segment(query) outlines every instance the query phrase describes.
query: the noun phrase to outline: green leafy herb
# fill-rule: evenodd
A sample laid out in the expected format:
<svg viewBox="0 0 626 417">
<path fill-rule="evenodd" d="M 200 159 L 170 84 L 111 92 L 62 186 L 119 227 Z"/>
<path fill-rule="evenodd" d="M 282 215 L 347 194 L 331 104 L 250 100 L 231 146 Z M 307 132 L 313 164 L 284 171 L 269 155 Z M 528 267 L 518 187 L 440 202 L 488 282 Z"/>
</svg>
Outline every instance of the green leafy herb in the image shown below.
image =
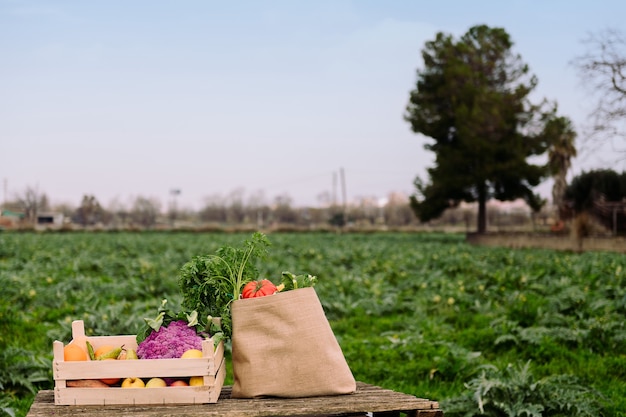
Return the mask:
<svg viewBox="0 0 626 417">
<path fill-rule="evenodd" d="M 245 241 L 243 247 L 239 248 L 228 246 L 222 246 L 213 254 L 195 256 L 180 269 L 179 276 L 179 284 L 183 297 L 183 305 L 187 308 L 195 310 L 202 314 L 215 317 L 221 317 L 221 323 L 225 338 L 230 338 L 232 331 L 230 308 L 230 303 L 234 300 L 240 298 L 242 289 L 245 284 L 258 278 L 259 273 L 253 261 L 265 258 L 267 254 L 267 247 L 271 244 L 263 233 L 257 232 L 252 235 L 251 239 Z"/>
<path fill-rule="evenodd" d="M 296 275 L 288 271 L 284 271 L 282 274 L 282 278 L 281 282 L 284 286 L 283 291 L 291 290 L 301 288 L 309 287 L 313 287 L 317 282 L 317 277 L 309 274 Z"/>
</svg>

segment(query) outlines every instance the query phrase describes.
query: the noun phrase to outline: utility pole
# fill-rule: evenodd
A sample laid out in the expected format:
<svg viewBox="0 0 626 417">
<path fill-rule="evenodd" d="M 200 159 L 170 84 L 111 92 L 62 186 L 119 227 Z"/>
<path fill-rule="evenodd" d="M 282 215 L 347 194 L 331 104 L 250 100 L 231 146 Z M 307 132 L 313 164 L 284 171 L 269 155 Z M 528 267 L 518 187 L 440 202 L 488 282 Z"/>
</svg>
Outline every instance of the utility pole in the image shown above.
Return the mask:
<svg viewBox="0 0 626 417">
<path fill-rule="evenodd" d="M 5 209 L 6 209 L 7 203 L 7 198 L 8 184 L 8 180 L 9 179 L 5 178 L 3 180 L 3 188 L 4 196 L 2 208 Z"/>
<path fill-rule="evenodd" d="M 347 210 L 347 196 L 345 176 L 344 169 L 340 167 L 340 174 L 342 193 L 342 206 L 341 213 L 342 221 L 342 225 L 346 225 L 348 221 Z"/>
<path fill-rule="evenodd" d="M 345 215 L 345 212 L 347 204 L 347 195 L 345 178 L 344 169 L 340 168 L 341 183 L 342 189 L 342 201 L 344 213 Z"/>
<path fill-rule="evenodd" d="M 332 197 L 331 206 L 334 207 L 337 205 L 337 173 L 333 171 L 332 193 Z"/>
</svg>

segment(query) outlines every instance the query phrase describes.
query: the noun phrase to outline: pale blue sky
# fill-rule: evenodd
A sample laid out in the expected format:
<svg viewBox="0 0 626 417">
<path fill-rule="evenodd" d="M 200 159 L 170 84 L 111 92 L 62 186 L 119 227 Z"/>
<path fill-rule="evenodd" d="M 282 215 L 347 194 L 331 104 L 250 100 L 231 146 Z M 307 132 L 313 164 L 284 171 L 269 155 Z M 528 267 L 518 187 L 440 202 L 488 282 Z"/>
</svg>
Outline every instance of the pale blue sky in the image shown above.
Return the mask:
<svg viewBox="0 0 626 417">
<path fill-rule="evenodd" d="M 577 126 L 585 122 L 590 103 L 569 61 L 584 51 L 580 41 L 590 33 L 611 27 L 621 29 L 626 11 L 625 1 L 530 0 L 354 1 L 343 0 L 289 1 L 41 0 L 0 0 L 0 179 L 6 183 L 8 198 L 34 185 L 55 203 L 79 204 L 83 194 L 94 194 L 105 207 L 115 199 L 125 204 L 138 195 L 160 199 L 165 209 L 171 188 L 180 188 L 179 205 L 200 209 L 206 196 L 225 195 L 242 188 L 245 198 L 263 191 L 267 203 L 279 194 L 289 194 L 297 205 L 318 205 L 320 193 L 333 193 L 333 174 L 344 168 L 348 199 L 367 196 L 384 197 L 390 192 L 412 193 L 412 180 L 432 164 L 432 154 L 422 149 L 425 141 L 413 133 L 402 117 L 409 92 L 414 86 L 422 46 L 440 30 L 458 36 L 477 23 L 505 28 L 515 43 L 515 48 L 539 79 L 536 97 L 558 101 L 560 114 L 570 117 Z M 574 172 L 607 166 L 612 160 L 608 151 L 574 160 Z M 546 196 L 549 192 L 548 182 L 540 188 Z"/>
</svg>

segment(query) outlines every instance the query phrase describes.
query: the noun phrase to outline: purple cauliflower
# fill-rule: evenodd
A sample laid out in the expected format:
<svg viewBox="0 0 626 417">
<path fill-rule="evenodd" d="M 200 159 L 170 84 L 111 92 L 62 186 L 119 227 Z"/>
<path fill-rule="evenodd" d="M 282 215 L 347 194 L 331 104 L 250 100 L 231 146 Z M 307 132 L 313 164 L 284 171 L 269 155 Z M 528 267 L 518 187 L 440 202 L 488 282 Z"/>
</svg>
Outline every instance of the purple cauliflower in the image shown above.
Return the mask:
<svg viewBox="0 0 626 417">
<path fill-rule="evenodd" d="M 152 331 L 147 338 L 138 345 L 137 352 L 137 356 L 141 359 L 157 359 L 180 358 L 185 351 L 191 349 L 195 349 L 202 350 L 202 342 L 203 338 L 197 334 L 195 327 L 189 327 L 185 321 L 181 320 L 171 322 L 167 327 L 161 326 L 158 331 Z"/>
</svg>

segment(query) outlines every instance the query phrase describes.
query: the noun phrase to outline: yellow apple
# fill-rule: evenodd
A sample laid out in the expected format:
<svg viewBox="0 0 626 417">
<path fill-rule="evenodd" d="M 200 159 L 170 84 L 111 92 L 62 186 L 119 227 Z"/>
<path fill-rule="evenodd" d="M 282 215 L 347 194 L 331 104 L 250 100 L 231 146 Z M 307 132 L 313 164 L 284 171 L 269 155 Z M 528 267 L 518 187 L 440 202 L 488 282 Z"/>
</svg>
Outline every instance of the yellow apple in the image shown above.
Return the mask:
<svg viewBox="0 0 626 417">
<path fill-rule="evenodd" d="M 150 388 L 165 387 L 167 386 L 166 382 L 162 378 L 154 377 L 149 380 L 145 385 L 146 388 Z"/>
<path fill-rule="evenodd" d="M 195 376 L 190 378 L 189 383 L 190 386 L 203 386 L 204 384 L 204 380 L 203 376 Z"/>
<path fill-rule="evenodd" d="M 134 377 L 130 377 L 124 379 L 121 385 L 122 388 L 141 388 L 145 387 L 145 383 L 144 382 L 141 378 Z"/>
<path fill-rule="evenodd" d="M 203 354 L 201 350 L 195 349 L 188 349 L 190 350 L 186 350 L 181 357 L 182 359 L 193 358 L 202 358 L 203 356 Z"/>
</svg>

